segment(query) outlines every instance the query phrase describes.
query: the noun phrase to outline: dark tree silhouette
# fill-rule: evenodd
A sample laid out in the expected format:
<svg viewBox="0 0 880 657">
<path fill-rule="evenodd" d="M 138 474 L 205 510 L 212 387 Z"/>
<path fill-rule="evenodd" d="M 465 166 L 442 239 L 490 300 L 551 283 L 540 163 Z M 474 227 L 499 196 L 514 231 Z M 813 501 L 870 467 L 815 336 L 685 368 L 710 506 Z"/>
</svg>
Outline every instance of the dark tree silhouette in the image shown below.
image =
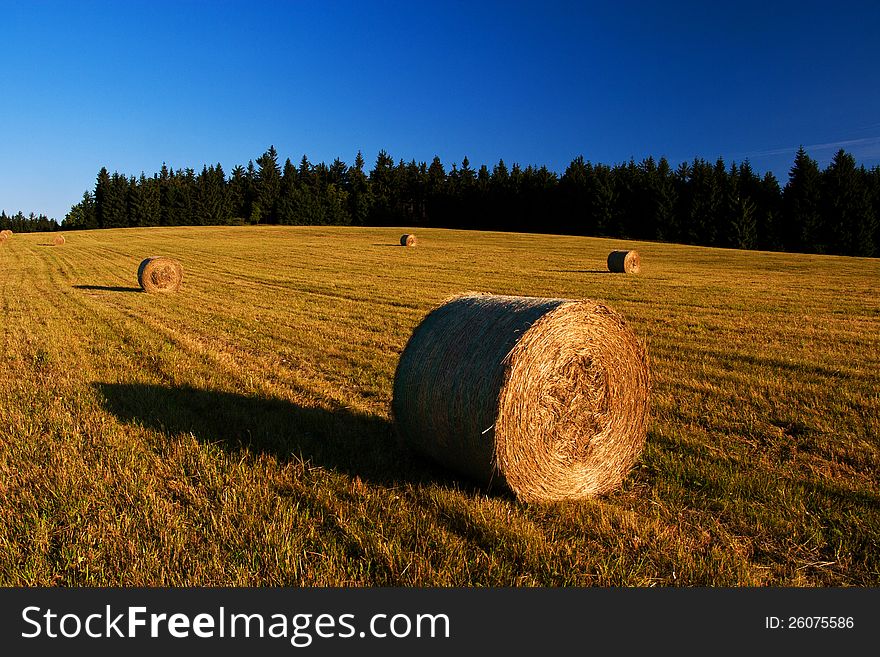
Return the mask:
<svg viewBox="0 0 880 657">
<path fill-rule="evenodd" d="M 164 225 L 217 225 L 239 223 L 429 226 L 474 229 L 550 232 L 676 242 L 746 249 L 792 250 L 853 255 L 878 255 L 880 248 L 880 166 L 869 170 L 857 166 L 854 158 L 841 149 L 824 171 L 800 147 L 783 190 L 771 172 L 759 176 L 748 161 L 728 165 L 719 157 L 714 164 L 698 157 L 673 169 L 665 157 L 607 165 L 575 157 L 560 177 L 545 166 L 498 163 L 490 169 L 485 164 L 475 167 L 467 156 L 447 168 L 436 155 L 430 163 L 393 159 L 385 149 L 378 153 L 374 167 L 367 174 L 360 150 L 351 167 L 337 157 L 331 164 L 311 163 L 304 154 L 297 168 L 288 158 L 281 168 L 275 148 L 271 146 L 255 161 L 233 167 L 227 179 L 221 165 L 204 165 L 198 175 L 190 168 L 176 170 L 163 164 L 159 174 L 128 177 L 101 167 L 93 191 L 87 191 L 65 218 L 63 228 L 99 228 Z M 19 215 L 1 221 L 52 230 L 52 223 Z"/>
</svg>

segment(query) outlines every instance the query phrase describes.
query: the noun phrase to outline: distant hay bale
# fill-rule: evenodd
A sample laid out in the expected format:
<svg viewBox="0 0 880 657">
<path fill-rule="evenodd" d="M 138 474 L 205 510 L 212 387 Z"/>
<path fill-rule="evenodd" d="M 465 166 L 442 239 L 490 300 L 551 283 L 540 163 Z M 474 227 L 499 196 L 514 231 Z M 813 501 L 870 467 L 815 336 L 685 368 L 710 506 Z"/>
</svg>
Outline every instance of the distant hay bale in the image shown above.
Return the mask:
<svg viewBox="0 0 880 657">
<path fill-rule="evenodd" d="M 0 231 L 0 236 L 1 236 L 5 239 L 7 239 L 12 237 L 13 233 L 12 231 L 8 229 L 3 229 L 5 230 Z"/>
<path fill-rule="evenodd" d="M 640 273 L 640 258 L 638 252 L 634 250 L 627 251 L 621 250 L 611 251 L 608 257 L 607 263 L 609 271 L 617 273 L 629 273 L 636 274 Z"/>
<path fill-rule="evenodd" d="M 161 256 L 151 256 L 142 261 L 138 269 L 138 281 L 141 288 L 147 293 L 167 293 L 177 291 L 182 281 L 183 271 L 180 262 L 172 258 Z"/>
<path fill-rule="evenodd" d="M 593 300 L 550 299 L 470 294 L 454 298 L 429 313 L 413 333 L 401 357 L 395 374 L 392 409 L 399 440 L 459 473 L 482 483 L 503 482 L 523 501 L 550 501 L 588 498 L 616 490 L 642 451 L 647 428 L 650 384 L 646 350 L 618 313 Z"/>
<path fill-rule="evenodd" d="M 53 245 L 55 246 L 59 246 L 65 244 L 66 241 L 64 236 L 60 235 L 56 235 L 53 239 Z"/>
<path fill-rule="evenodd" d="M 409 247 L 410 246 L 416 246 L 417 242 L 415 235 L 411 234 L 403 234 L 400 239 L 400 245 Z"/>
</svg>

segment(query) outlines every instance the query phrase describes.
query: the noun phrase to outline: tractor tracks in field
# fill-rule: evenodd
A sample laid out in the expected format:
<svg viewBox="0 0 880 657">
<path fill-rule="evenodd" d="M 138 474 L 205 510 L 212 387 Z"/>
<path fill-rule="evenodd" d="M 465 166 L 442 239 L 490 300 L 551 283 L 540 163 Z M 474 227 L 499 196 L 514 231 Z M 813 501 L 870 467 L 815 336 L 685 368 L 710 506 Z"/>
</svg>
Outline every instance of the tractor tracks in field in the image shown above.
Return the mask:
<svg viewBox="0 0 880 657">
<path fill-rule="evenodd" d="M 125 348 L 124 356 L 132 365 L 133 371 L 169 386 L 191 385 L 193 379 L 205 378 L 222 383 L 221 387 L 238 393 L 262 396 L 277 396 L 279 387 L 287 393 L 284 397 L 295 403 L 326 408 L 348 406 L 346 394 L 328 395 L 311 384 L 319 373 L 308 371 L 302 364 L 290 367 L 266 358 L 267 354 L 232 342 L 206 330 L 198 331 L 190 324 L 183 324 L 161 312 L 153 312 L 153 305 L 163 302 L 146 295 L 138 295 L 142 303 L 137 305 L 115 301 L 110 294 L 85 294 L 68 287 L 65 295 L 98 320 Z M 182 356 L 185 362 L 168 362 Z"/>
</svg>

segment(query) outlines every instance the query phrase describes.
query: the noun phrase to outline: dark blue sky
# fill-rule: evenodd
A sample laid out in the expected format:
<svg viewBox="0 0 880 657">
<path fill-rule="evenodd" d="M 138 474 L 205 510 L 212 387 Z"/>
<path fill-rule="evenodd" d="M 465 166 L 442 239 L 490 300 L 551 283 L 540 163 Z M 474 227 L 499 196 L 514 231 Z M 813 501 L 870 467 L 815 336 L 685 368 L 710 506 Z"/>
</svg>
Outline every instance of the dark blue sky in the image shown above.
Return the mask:
<svg viewBox="0 0 880 657">
<path fill-rule="evenodd" d="M 784 182 L 799 144 L 824 166 L 841 146 L 870 168 L 880 162 L 880 2 L 654 2 L 221 2 L 27 2 L 0 0 L 0 91 L 0 209 L 43 212 L 60 220 L 92 185 L 101 165 L 129 175 L 157 172 L 163 161 L 176 168 L 221 162 L 227 171 L 258 156 L 272 143 L 283 158 L 351 162 L 360 149 L 370 167 L 382 147 L 396 159 L 427 161 L 438 154 L 447 166 L 468 156 L 472 164 L 544 164 L 561 173 L 575 155 L 609 164 L 663 154 L 674 164 L 697 157 L 751 162 L 757 172 L 772 171 Z"/>
</svg>

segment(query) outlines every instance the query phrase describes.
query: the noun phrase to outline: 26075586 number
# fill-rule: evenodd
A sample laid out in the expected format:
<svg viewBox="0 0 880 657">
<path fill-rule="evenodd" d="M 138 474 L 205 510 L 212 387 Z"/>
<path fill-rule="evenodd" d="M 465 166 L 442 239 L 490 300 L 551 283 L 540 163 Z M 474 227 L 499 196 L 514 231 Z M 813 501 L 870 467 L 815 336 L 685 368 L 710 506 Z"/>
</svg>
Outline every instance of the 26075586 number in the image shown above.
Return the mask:
<svg viewBox="0 0 880 657">
<path fill-rule="evenodd" d="M 850 629 L 854 627 L 854 617 L 849 617 L 803 616 L 793 616 L 788 618 L 787 628 L 792 629 Z"/>
</svg>

